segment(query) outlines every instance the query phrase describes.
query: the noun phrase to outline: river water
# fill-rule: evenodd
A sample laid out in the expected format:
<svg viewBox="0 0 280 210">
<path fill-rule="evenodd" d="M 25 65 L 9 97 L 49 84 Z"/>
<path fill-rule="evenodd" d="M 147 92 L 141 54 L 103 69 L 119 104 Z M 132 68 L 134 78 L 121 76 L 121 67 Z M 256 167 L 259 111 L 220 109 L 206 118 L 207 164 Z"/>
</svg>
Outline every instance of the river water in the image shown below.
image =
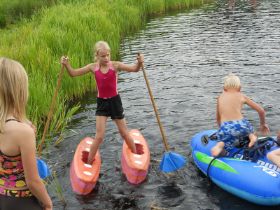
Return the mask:
<svg viewBox="0 0 280 210">
<path fill-rule="evenodd" d="M 159 171 L 159 163 L 164 153 L 163 143 L 142 73 L 121 73 L 119 81 L 119 92 L 122 98 L 126 118 L 129 128 L 138 128 L 149 143 L 151 154 L 151 163 L 147 180 L 139 186 L 130 185 L 121 173 L 120 160 L 122 141 L 115 125 L 112 121 L 108 120 L 105 140 L 101 146 L 102 164 L 100 178 L 95 190 L 89 195 L 84 197 L 76 195 L 72 192 L 69 179 L 69 167 L 77 144 L 84 136 L 93 136 L 95 131 L 95 116 L 96 102 L 94 94 L 88 94 L 81 99 L 81 109 L 75 115 L 64 133 L 65 139 L 58 148 L 51 148 L 49 161 L 61 184 L 66 205 L 61 202 L 55 194 L 53 188 L 49 187 L 53 197 L 55 209 L 79 210 L 100 209 L 190 209 L 194 210 L 219 209 L 229 210 L 254 209 L 278 209 L 274 207 L 264 207 L 255 205 L 238 198 L 209 183 L 206 177 L 200 173 L 194 164 L 190 155 L 190 139 L 195 133 L 208 129 L 216 129 L 215 116 L 216 99 L 222 90 L 222 78 L 231 72 L 238 74 L 241 79 L 243 92 L 265 108 L 267 120 L 273 136 L 280 127 L 280 96 L 280 73 L 279 69 L 280 55 L 280 2 L 276 0 L 226 1 L 219 0 L 205 8 L 167 16 L 150 20 L 143 30 L 123 41 L 119 59 L 126 63 L 135 63 L 136 52 L 142 52 L 145 56 L 145 67 L 167 137 L 172 150 L 188 158 L 188 163 L 179 174 L 168 176 Z M 259 124 L 258 114 L 246 106 L 243 113 L 253 124 L 256 129 Z"/>
</svg>

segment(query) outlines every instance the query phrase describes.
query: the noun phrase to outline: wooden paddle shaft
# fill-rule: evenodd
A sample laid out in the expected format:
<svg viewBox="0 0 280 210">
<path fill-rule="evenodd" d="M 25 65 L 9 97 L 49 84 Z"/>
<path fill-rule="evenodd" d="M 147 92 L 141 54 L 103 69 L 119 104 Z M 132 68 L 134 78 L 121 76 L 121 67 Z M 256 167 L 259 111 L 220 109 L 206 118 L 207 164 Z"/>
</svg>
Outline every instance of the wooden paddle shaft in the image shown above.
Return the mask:
<svg viewBox="0 0 280 210">
<path fill-rule="evenodd" d="M 159 126 L 163 141 L 166 151 L 169 151 L 169 146 L 167 142 L 166 136 L 162 125 L 160 119 L 160 118 L 155 102 L 150 86 L 148 79 L 146 75 L 146 73 L 143 65 L 142 64 L 142 69 L 144 77 L 148 90 L 150 97 L 153 107 L 154 111 L 156 115 L 157 121 Z"/>
<path fill-rule="evenodd" d="M 48 114 L 46 123 L 44 129 L 42 139 L 38 147 L 38 156 L 40 156 L 41 155 L 42 147 L 44 143 L 47 131 L 49 127 L 51 118 L 52 118 L 54 108 L 56 100 L 58 93 L 58 91 L 61 85 L 61 82 L 64 71 L 64 65 L 62 65 L 59 76 L 57 81 L 57 85 L 53 96 L 51 104 L 49 113 Z"/>
</svg>

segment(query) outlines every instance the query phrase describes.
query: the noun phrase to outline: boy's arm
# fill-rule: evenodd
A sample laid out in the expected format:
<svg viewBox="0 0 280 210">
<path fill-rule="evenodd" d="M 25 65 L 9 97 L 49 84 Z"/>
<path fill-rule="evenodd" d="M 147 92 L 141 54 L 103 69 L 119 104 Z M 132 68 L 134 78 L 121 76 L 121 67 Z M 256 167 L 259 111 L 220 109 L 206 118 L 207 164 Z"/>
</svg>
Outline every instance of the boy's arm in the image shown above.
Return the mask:
<svg viewBox="0 0 280 210">
<path fill-rule="evenodd" d="M 91 71 L 91 69 L 94 64 L 92 64 L 92 63 L 85 66 L 77 69 L 73 69 L 69 62 L 69 61 L 68 57 L 62 56 L 61 60 L 61 64 L 65 66 L 69 75 L 72 77 L 80 76 L 85 74 Z"/>
<path fill-rule="evenodd" d="M 245 103 L 253 109 L 257 111 L 259 116 L 260 122 L 260 129 L 263 134 L 265 134 L 269 133 L 269 129 L 267 124 L 265 122 L 265 111 L 262 107 L 246 96 L 244 96 L 245 100 Z"/>
<path fill-rule="evenodd" d="M 253 109 L 258 112 L 260 120 L 260 124 L 263 125 L 261 124 L 265 124 L 265 112 L 263 108 L 259 105 L 246 96 L 244 96 L 245 98 L 245 103 Z"/>
</svg>

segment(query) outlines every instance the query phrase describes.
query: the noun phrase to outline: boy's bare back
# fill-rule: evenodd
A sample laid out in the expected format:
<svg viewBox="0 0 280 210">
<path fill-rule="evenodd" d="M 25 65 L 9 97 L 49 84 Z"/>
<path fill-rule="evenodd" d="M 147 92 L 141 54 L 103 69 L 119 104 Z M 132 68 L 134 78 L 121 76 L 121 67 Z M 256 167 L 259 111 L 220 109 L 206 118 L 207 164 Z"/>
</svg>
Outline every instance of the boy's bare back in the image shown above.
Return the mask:
<svg viewBox="0 0 280 210">
<path fill-rule="evenodd" d="M 222 94 L 218 97 L 217 106 L 218 104 L 217 110 L 218 108 L 217 112 L 219 116 L 219 124 L 223 122 L 235 120 L 240 120 L 243 118 L 242 111 L 243 105 L 246 101 L 246 98 L 239 90 L 235 89 L 227 89 L 229 90 L 224 90 Z"/>
</svg>

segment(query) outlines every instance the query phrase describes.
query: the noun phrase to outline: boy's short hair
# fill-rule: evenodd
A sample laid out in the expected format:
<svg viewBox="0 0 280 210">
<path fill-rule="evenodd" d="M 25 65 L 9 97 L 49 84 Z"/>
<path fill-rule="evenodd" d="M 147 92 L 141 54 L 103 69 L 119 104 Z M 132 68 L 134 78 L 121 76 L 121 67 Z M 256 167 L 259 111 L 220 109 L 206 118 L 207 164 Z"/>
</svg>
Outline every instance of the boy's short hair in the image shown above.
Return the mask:
<svg viewBox="0 0 280 210">
<path fill-rule="evenodd" d="M 239 89 L 241 87 L 241 83 L 239 77 L 232 73 L 231 73 L 225 77 L 224 80 L 224 88 L 227 89 Z"/>
</svg>

